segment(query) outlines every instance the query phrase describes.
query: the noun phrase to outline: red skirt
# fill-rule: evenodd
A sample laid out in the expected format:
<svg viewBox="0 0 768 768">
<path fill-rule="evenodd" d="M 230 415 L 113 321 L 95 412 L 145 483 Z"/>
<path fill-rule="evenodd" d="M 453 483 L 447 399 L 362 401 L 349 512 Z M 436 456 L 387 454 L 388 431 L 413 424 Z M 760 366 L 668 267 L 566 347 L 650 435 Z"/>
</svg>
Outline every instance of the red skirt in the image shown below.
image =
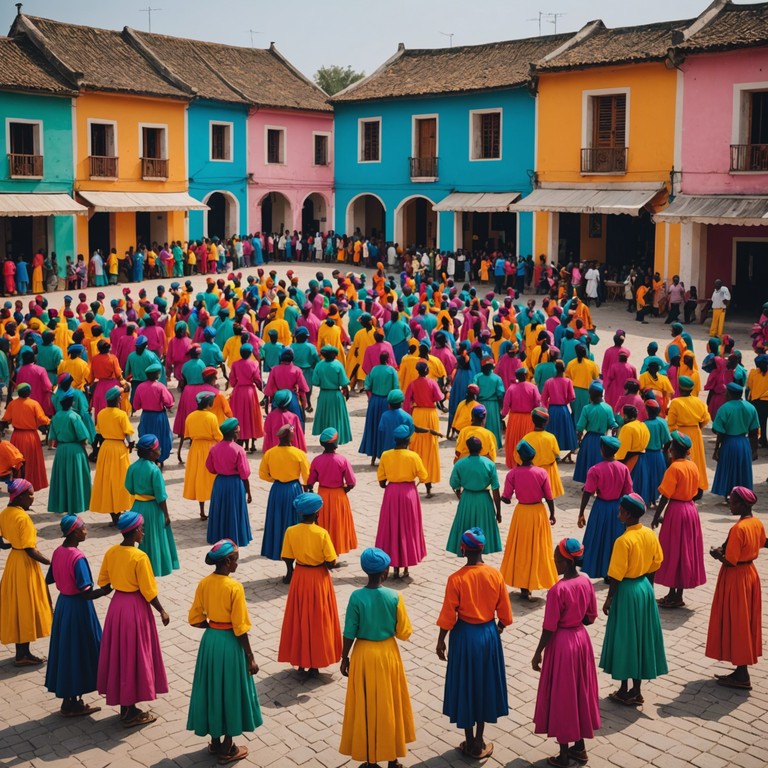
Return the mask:
<svg viewBox="0 0 768 768">
<path fill-rule="evenodd" d="M 251 385 L 235 386 L 230 397 L 230 405 L 234 417 L 238 419 L 240 428 L 240 439 L 245 440 L 260 438 L 264 436 L 262 415 L 257 391 L 255 386 Z"/>
<path fill-rule="evenodd" d="M 357 537 L 348 494 L 340 487 L 335 488 L 327 487 L 320 485 L 317 490 L 323 501 L 323 506 L 319 512 L 317 524 L 328 531 L 337 554 L 343 554 L 357 548 Z"/>
<path fill-rule="evenodd" d="M 514 452 L 517 445 L 529 432 L 533 431 L 534 427 L 531 415 L 527 412 L 515 412 L 511 411 L 506 415 L 507 423 L 505 438 L 505 454 L 507 467 L 512 470 L 516 465 L 514 457 Z"/>
<path fill-rule="evenodd" d="M 14 429 L 10 441 L 24 456 L 25 460 L 24 471 L 24 477 L 32 484 L 35 492 L 49 486 L 40 437 L 37 430 L 25 429 Z"/>
</svg>

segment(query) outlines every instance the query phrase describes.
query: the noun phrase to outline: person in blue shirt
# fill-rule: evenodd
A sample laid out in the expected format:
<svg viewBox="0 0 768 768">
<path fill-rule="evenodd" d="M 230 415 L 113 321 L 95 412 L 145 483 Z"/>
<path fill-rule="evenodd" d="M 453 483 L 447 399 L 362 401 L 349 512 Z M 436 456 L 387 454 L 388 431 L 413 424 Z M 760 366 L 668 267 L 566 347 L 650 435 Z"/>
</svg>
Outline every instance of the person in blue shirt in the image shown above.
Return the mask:
<svg viewBox="0 0 768 768">
<path fill-rule="evenodd" d="M 16 286 L 18 294 L 25 294 L 28 292 L 29 280 L 28 267 L 22 256 L 19 256 L 16 271 Z"/>
<path fill-rule="evenodd" d="M 254 266 L 259 266 L 264 263 L 261 239 L 258 234 L 252 238 L 251 242 L 253 249 L 253 254 L 252 256 Z"/>
<path fill-rule="evenodd" d="M 506 259 L 500 254 L 494 262 L 494 277 L 495 283 L 494 292 L 500 295 L 503 293 L 506 274 Z"/>
<path fill-rule="evenodd" d="M 515 294 L 516 298 L 523 294 L 524 292 L 526 273 L 526 263 L 521 255 L 518 259 L 516 267 L 516 279 Z"/>
</svg>

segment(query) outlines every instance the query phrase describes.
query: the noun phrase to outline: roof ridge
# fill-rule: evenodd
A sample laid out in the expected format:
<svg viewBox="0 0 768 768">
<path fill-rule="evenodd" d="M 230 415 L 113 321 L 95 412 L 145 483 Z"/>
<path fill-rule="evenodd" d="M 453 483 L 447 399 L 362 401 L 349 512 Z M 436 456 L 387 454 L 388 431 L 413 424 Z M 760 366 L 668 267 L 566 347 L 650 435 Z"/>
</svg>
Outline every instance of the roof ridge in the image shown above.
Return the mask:
<svg viewBox="0 0 768 768">
<path fill-rule="evenodd" d="M 158 74 L 169 82 L 173 86 L 194 96 L 198 93 L 197 89 L 177 75 L 141 40 L 132 28 L 125 26 L 120 34 L 123 39 L 141 56 L 146 60 L 148 64 L 156 70 Z"/>
<path fill-rule="evenodd" d="M 249 105 L 253 104 L 252 101 L 247 95 L 215 69 L 202 53 L 199 57 L 199 59 L 204 66 L 228 88 L 237 96 Z"/>
<path fill-rule="evenodd" d="M 573 35 L 560 46 L 546 55 L 541 59 L 541 63 L 547 63 L 589 37 L 601 28 L 606 28 L 602 20 L 596 19 L 585 24 L 578 32 Z M 532 68 L 535 68 L 536 64 L 532 64 Z"/>
<path fill-rule="evenodd" d="M 349 85 L 329 98 L 329 102 L 333 102 L 337 99 L 352 92 L 366 83 L 383 71 L 391 64 L 405 55 L 406 49 L 405 45 L 401 41 L 395 53 L 387 59 L 377 68 L 370 74 Z"/>
<path fill-rule="evenodd" d="M 38 17 L 30 17 L 20 12 L 15 17 L 8 36 L 20 36 L 28 40 L 35 48 L 64 79 L 68 81 L 78 89 L 84 77 L 84 73 L 76 70 L 71 67 L 55 53 L 46 36 L 33 24 L 31 20 Z"/>
<path fill-rule="evenodd" d="M 324 91 L 314 82 L 305 75 L 278 51 L 274 42 L 271 42 L 268 52 L 295 75 L 316 90 L 325 97 L 326 101 L 328 100 L 328 94 Z"/>
<path fill-rule="evenodd" d="M 512 38 L 501 40 L 459 46 L 455 46 L 448 48 L 417 48 L 405 49 L 405 55 L 418 54 L 426 54 L 433 53 L 437 54 L 446 53 L 454 53 L 468 50 L 522 43 L 532 43 L 540 41 L 544 42 L 551 41 L 568 37 L 575 33 L 559 33 L 548 35 L 539 35 L 521 38 Z"/>
</svg>

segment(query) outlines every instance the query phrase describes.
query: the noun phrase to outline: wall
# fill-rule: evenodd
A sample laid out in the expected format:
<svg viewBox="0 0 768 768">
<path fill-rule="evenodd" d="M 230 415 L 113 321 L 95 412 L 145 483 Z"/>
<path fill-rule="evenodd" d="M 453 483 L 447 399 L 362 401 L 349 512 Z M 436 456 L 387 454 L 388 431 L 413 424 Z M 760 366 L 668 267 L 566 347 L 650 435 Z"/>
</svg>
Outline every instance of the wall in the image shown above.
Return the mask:
<svg viewBox="0 0 768 768">
<path fill-rule="evenodd" d="M 523 87 L 502 91 L 361 103 L 344 103 L 335 105 L 336 211 L 336 230 L 344 233 L 347 225 L 347 207 L 359 194 L 374 193 L 383 199 L 386 210 L 386 234 L 388 239 L 395 239 L 396 208 L 406 199 L 420 194 L 437 203 L 453 191 L 518 191 L 524 194 L 530 193 L 534 156 L 535 101 Z M 413 153 L 413 116 L 438 114 L 438 181 L 425 183 L 411 182 L 409 160 Z M 470 161 L 470 110 L 503 108 L 501 160 Z M 366 117 L 381 117 L 381 163 L 358 163 L 358 119 Z M 439 213 L 439 248 L 454 249 L 454 231 L 461 228 L 455 224 L 453 213 Z M 522 212 L 518 217 L 519 251 L 525 255 L 532 253 L 532 215 Z"/>
<path fill-rule="evenodd" d="M 319 193 L 325 199 L 326 209 L 333 207 L 334 162 L 333 115 L 329 113 L 305 112 L 269 109 L 253 109 L 249 114 L 247 123 L 248 145 L 247 172 L 253 174 L 253 180 L 248 186 L 248 230 L 254 232 L 261 227 L 261 202 L 269 192 L 280 192 L 288 199 L 291 209 L 292 224 L 286 223 L 286 228 L 300 230 L 303 203 L 310 194 Z M 266 164 L 266 126 L 285 128 L 285 164 Z M 313 132 L 330 133 L 329 142 L 330 163 L 325 166 L 314 166 L 314 145 Z M 326 229 L 332 229 L 331 215 L 327 215 Z"/>
<path fill-rule="evenodd" d="M 768 239 L 768 226 L 708 225 L 706 229 L 706 283 L 702 279 L 702 284 L 706 285 L 706 291 L 702 292 L 701 284 L 699 288 L 700 297 L 711 296 L 715 279 L 721 279 L 727 287 L 733 285 L 733 274 L 735 270 L 734 257 L 734 239 Z"/>
<path fill-rule="evenodd" d="M 743 50 L 713 54 L 692 56 L 683 63 L 684 79 L 682 150 L 682 192 L 689 194 L 765 194 L 768 189 L 768 173 L 730 174 L 730 145 L 740 141 L 733 135 L 734 123 L 734 85 L 742 83 L 768 83 L 768 48 L 749 48 Z"/>
</svg>

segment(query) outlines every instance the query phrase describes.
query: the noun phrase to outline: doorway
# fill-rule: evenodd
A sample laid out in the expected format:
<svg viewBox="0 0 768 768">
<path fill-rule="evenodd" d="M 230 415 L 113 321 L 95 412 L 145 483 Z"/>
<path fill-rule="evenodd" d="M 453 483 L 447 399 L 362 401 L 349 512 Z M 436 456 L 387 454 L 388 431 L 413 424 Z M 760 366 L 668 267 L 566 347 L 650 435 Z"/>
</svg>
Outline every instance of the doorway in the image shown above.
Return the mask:
<svg viewBox="0 0 768 768">
<path fill-rule="evenodd" d="M 136 213 L 136 243 L 137 247 L 144 245 L 150 247 L 152 242 L 151 235 L 151 214 L 148 212 L 140 211 Z"/>
<path fill-rule="evenodd" d="M 223 240 L 231 233 L 227 233 L 226 229 L 228 209 L 228 202 L 224 196 L 218 192 L 214 192 L 208 197 L 207 202 L 209 209 L 207 213 L 207 236 L 210 238 L 217 237 Z"/>
<path fill-rule="evenodd" d="M 768 240 L 739 240 L 735 243 L 736 257 L 736 273 L 733 288 L 733 309 L 741 313 L 756 313 L 762 305 L 764 298 L 763 291 L 755 287 L 768 285 Z"/>
<path fill-rule="evenodd" d="M 570 262 L 575 263 L 579 261 L 580 255 L 581 233 L 581 219 L 582 213 L 562 212 L 559 215 L 559 235 L 558 258 L 559 264 L 564 265 Z"/>
<path fill-rule="evenodd" d="M 649 212 L 643 208 L 638 216 L 632 216 L 625 214 L 607 216 L 606 261 L 609 265 L 621 268 L 632 264 L 645 267 L 653 266 L 655 254 L 655 225 Z"/>
<path fill-rule="evenodd" d="M 102 256 L 106 257 L 110 253 L 111 240 L 110 214 L 106 212 L 95 212 L 91 217 L 88 223 L 88 241 L 89 249 L 88 258 L 98 248 L 101 252 Z"/>
<path fill-rule="evenodd" d="M 411 246 L 433 248 L 437 246 L 437 214 L 433 209 L 433 203 L 425 197 L 418 196 L 405 201 L 396 212 L 396 239 L 404 246 Z"/>
</svg>

